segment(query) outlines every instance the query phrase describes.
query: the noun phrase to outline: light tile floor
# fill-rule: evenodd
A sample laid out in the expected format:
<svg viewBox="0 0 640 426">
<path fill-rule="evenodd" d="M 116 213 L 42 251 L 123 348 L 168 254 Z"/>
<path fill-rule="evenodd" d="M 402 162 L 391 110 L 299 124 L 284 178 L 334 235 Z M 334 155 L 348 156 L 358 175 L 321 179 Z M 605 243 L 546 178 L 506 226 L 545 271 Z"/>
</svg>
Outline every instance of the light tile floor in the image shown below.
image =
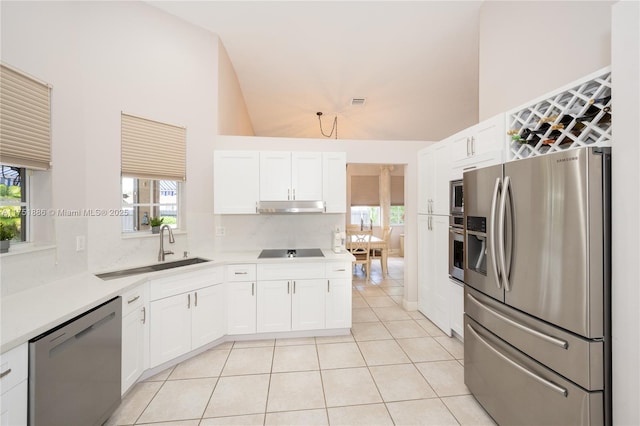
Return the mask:
<svg viewBox="0 0 640 426">
<path fill-rule="evenodd" d="M 373 265 L 369 282 L 360 270 L 356 270 L 353 283 L 353 326 L 351 335 L 327 337 L 227 342 L 135 385 L 106 425 L 130 425 L 147 424 L 188 426 L 239 425 L 493 425 L 492 420 L 469 393 L 463 378 L 463 346 L 458 340 L 447 337 L 419 312 L 406 312 L 401 305 L 403 290 L 403 259 L 389 258 L 389 277 L 382 278 L 379 265 Z"/>
</svg>

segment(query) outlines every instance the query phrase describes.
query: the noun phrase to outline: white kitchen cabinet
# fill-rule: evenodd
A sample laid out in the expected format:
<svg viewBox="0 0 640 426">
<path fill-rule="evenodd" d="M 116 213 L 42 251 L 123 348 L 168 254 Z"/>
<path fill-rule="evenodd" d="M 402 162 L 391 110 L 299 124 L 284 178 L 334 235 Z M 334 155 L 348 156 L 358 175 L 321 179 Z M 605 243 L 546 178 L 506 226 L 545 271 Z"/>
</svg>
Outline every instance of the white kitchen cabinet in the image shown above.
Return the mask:
<svg viewBox="0 0 640 426">
<path fill-rule="evenodd" d="M 327 329 L 350 328 L 352 324 L 352 266 L 351 262 L 331 262 L 326 264 L 326 270 L 327 286 L 325 296 L 325 326 Z"/>
<path fill-rule="evenodd" d="M 293 284 L 291 314 L 291 329 L 295 331 L 298 330 L 312 330 L 325 328 L 325 299 L 326 279 L 314 279 L 294 280 Z"/>
<path fill-rule="evenodd" d="M 494 157 L 496 152 L 503 152 L 505 148 L 505 115 L 504 112 L 468 128 L 446 139 L 447 143 L 451 146 L 451 159 L 452 163 L 463 163 L 468 165 L 479 161 L 486 162 L 485 158 L 489 158 Z M 502 155 L 498 155 L 499 158 L 502 159 Z"/>
<path fill-rule="evenodd" d="M 449 303 L 450 301 L 450 329 L 463 339 L 464 336 L 464 290 L 463 285 L 450 279 L 449 285 L 450 291 Z"/>
<path fill-rule="evenodd" d="M 449 144 L 440 142 L 423 149 L 419 152 L 418 163 L 418 212 L 421 214 L 426 214 L 449 215 L 449 185 L 450 177 Z"/>
<path fill-rule="evenodd" d="M 150 366 L 154 367 L 212 341 L 224 335 L 224 270 L 222 266 L 149 281 L 151 299 L 149 312 L 150 328 Z M 179 294 L 172 294 L 173 290 Z"/>
<path fill-rule="evenodd" d="M 1 391 L 0 400 L 0 425 L 5 426 L 19 426 L 27 424 L 28 379 L 28 344 L 26 343 L 4 353 L 0 357 L 0 387 Z"/>
<path fill-rule="evenodd" d="M 322 154 L 323 176 L 323 199 L 325 203 L 326 213 L 346 213 L 346 152 L 326 152 Z"/>
<path fill-rule="evenodd" d="M 260 157 L 258 151 L 214 151 L 214 214 L 257 214 L 256 207 L 260 197 Z"/>
<path fill-rule="evenodd" d="M 226 290 L 227 310 L 227 334 L 233 335 L 242 334 L 251 334 L 256 332 L 257 307 L 256 264 L 233 264 L 226 267 L 226 278 L 227 286 Z"/>
<path fill-rule="evenodd" d="M 448 269 L 448 245 L 449 221 L 448 216 L 432 215 L 418 215 L 418 309 L 447 335 L 451 336 L 450 321 L 450 295 Z"/>
<path fill-rule="evenodd" d="M 322 152 L 294 152 L 262 151 L 260 155 L 260 200 L 264 201 L 309 200 L 317 201 L 323 199 L 323 175 Z"/>
<path fill-rule="evenodd" d="M 149 365 L 149 352 L 148 301 L 147 282 L 133 289 L 122 295 L 122 340 L 121 393 L 124 394 L 138 379 Z"/>
<path fill-rule="evenodd" d="M 291 330 L 291 307 L 292 303 L 291 294 L 293 285 L 291 280 L 274 280 L 270 281 L 259 281 L 257 285 L 257 332 L 278 332 Z"/>
</svg>

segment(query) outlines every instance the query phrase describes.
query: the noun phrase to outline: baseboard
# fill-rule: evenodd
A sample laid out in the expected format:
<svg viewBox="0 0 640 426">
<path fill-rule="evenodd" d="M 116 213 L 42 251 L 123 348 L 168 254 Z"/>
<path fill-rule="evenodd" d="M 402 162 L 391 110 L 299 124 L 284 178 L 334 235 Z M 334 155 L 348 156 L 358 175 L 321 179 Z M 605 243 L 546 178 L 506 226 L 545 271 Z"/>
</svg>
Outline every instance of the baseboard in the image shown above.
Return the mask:
<svg viewBox="0 0 640 426">
<path fill-rule="evenodd" d="M 408 311 L 415 311 L 418 309 L 418 305 L 417 301 L 415 302 L 410 302 L 405 299 L 402 300 L 402 305 L 405 310 Z"/>
</svg>

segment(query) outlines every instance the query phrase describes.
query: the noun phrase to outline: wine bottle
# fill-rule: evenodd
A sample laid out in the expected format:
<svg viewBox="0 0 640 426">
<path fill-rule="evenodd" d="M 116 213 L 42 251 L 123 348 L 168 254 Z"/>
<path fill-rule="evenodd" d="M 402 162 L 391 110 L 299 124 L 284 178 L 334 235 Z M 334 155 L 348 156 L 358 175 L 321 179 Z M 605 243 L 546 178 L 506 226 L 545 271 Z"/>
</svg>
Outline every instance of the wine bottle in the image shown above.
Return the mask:
<svg viewBox="0 0 640 426">
<path fill-rule="evenodd" d="M 596 104 L 601 104 L 606 105 L 611 99 L 611 95 L 606 96 L 601 98 L 594 98 L 589 100 L 589 104 L 592 105 L 598 103 Z"/>
<path fill-rule="evenodd" d="M 576 117 L 576 121 L 580 122 L 584 122 L 591 121 L 601 112 L 606 112 L 599 121 L 604 123 L 606 122 L 610 122 L 611 118 L 610 114 L 611 108 L 609 107 L 605 107 L 601 109 L 595 105 L 591 105 L 583 115 L 579 117 Z"/>
</svg>

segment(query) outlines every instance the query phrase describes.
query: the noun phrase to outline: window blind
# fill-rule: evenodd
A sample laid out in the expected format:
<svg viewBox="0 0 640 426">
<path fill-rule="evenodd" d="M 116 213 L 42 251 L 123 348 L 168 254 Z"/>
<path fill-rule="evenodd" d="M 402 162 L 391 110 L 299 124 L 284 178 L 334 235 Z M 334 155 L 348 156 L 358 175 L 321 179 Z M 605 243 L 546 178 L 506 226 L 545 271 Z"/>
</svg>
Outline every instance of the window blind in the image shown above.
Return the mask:
<svg viewBox="0 0 640 426">
<path fill-rule="evenodd" d="M 121 118 L 121 167 L 122 175 L 140 178 L 182 181 L 186 180 L 186 128 L 122 113 Z"/>
<path fill-rule="evenodd" d="M 50 86 L 34 79 L 3 64 L 0 64 L 0 163 L 9 165 L 37 169 L 48 169 L 51 164 L 51 127 Z"/>
<path fill-rule="evenodd" d="M 404 206 L 404 176 L 391 176 L 391 195 L 390 193 L 391 202 L 390 200 L 392 206 Z"/>
<path fill-rule="evenodd" d="M 379 191 L 379 176 L 351 176 L 351 206 L 380 206 Z"/>
</svg>

